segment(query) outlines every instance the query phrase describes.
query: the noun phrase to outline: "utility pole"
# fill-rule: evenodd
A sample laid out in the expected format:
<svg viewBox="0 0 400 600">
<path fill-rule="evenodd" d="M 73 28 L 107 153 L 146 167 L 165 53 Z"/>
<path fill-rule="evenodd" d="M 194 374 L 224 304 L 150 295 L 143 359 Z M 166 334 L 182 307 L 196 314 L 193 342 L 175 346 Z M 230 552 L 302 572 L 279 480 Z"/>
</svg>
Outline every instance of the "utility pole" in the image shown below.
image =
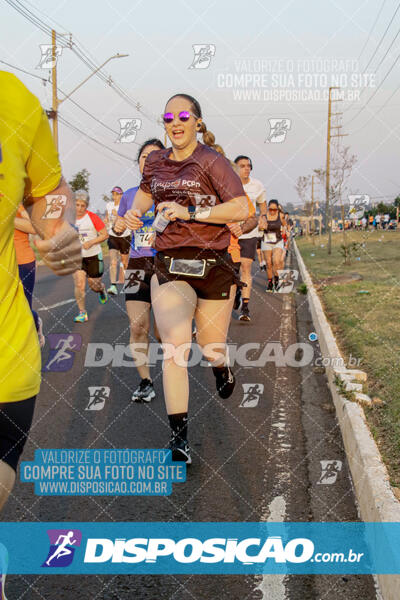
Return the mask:
<svg viewBox="0 0 400 600">
<path fill-rule="evenodd" d="M 53 136 L 57 151 L 58 153 L 58 109 L 57 86 L 57 67 L 56 44 L 56 31 L 52 28 L 52 56 L 53 60 L 52 75 L 52 108 L 53 130 Z"/>
<path fill-rule="evenodd" d="M 343 101 L 339 98 L 332 101 L 332 90 L 341 88 L 337 87 L 330 87 L 329 90 L 328 116 L 327 133 L 327 144 L 326 167 L 326 190 L 325 213 L 325 229 L 328 233 L 328 254 L 331 254 L 332 234 L 332 226 L 333 214 L 332 205 L 330 201 L 330 145 L 332 137 L 342 137 L 348 134 L 339 134 L 331 135 L 331 129 L 339 129 L 343 126 L 331 126 L 331 117 L 341 115 L 344 113 L 332 113 L 332 102 Z"/>
</svg>

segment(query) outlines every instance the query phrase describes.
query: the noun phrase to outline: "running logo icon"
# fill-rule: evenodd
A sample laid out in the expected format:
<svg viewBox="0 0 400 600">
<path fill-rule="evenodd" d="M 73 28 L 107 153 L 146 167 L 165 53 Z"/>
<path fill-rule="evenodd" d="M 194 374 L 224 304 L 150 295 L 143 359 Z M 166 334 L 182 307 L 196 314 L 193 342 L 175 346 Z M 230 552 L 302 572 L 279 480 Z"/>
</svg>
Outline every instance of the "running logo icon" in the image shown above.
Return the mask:
<svg viewBox="0 0 400 600">
<path fill-rule="evenodd" d="M 320 461 L 322 472 L 319 481 L 316 483 L 319 484 L 330 485 L 336 483 L 337 477 L 340 472 L 342 468 L 342 461 L 336 460 L 323 460 Z"/>
<path fill-rule="evenodd" d="M 189 69 L 207 69 L 211 62 L 212 57 L 215 56 L 216 48 L 215 44 L 194 44 L 192 46 L 194 53 L 193 61 L 189 67 Z"/>
<path fill-rule="evenodd" d="M 50 334 L 47 336 L 50 346 L 50 350 L 48 359 L 43 369 L 44 372 L 66 372 L 72 368 L 75 356 L 75 352 L 80 351 L 82 343 L 81 335 L 77 334 Z"/>
<path fill-rule="evenodd" d="M 124 286 L 122 292 L 130 294 L 136 294 L 139 290 L 141 281 L 143 281 L 145 276 L 145 270 L 137 270 L 127 269 L 125 272 L 125 281 Z"/>
<path fill-rule="evenodd" d="M 119 120 L 120 128 L 120 132 L 118 137 L 115 143 L 132 143 L 135 141 L 138 130 L 141 128 L 142 123 L 141 119 L 135 118 L 123 118 Z"/>
<path fill-rule="evenodd" d="M 195 193 L 194 196 L 196 206 L 202 208 L 212 207 L 216 205 L 216 196 L 214 195 L 200 194 Z"/>
<path fill-rule="evenodd" d="M 53 530 L 48 530 L 47 532 L 50 542 L 50 546 L 46 561 L 40 566 L 45 567 L 51 567 L 56 568 L 69 566 L 72 562 L 74 557 L 75 549 L 81 545 L 82 537 L 82 532 L 79 530 L 67 530 L 55 529 Z"/>
<path fill-rule="evenodd" d="M 265 141 L 271 143 L 281 143 L 285 140 L 287 133 L 291 128 L 291 119 L 286 118 L 280 119 L 272 118 L 267 121 L 269 121 L 270 131 L 269 135 Z"/>
<path fill-rule="evenodd" d="M 102 410 L 104 407 L 106 399 L 108 399 L 110 395 L 110 388 L 105 386 L 93 386 L 88 388 L 89 394 L 90 396 L 88 404 L 85 410 Z"/>
<path fill-rule="evenodd" d="M 53 45 L 43 44 L 39 45 L 41 53 L 41 58 L 38 65 L 37 64 L 36 69 L 52 69 L 56 65 L 59 55 L 60 57 L 63 49 L 63 46 L 55 46 L 55 56 L 53 56 Z"/>
<path fill-rule="evenodd" d="M 294 285 L 298 278 L 299 274 L 297 270 L 287 269 L 278 270 L 279 282 L 275 292 L 282 293 L 288 293 L 292 292 Z"/>
<path fill-rule="evenodd" d="M 253 408 L 257 406 L 259 402 L 260 398 L 263 393 L 264 389 L 264 385 L 257 383 L 252 383 L 248 384 L 242 384 L 243 388 L 244 395 L 239 407 L 248 408 Z"/>
<path fill-rule="evenodd" d="M 369 195 L 363 194 L 357 195 L 348 195 L 349 203 L 349 211 L 348 218 L 357 220 L 363 218 L 366 208 L 369 204 L 370 199 Z"/>
<path fill-rule="evenodd" d="M 62 211 L 66 204 L 67 199 L 65 195 L 46 195 L 46 209 L 44 215 L 40 218 L 45 219 L 57 219 L 61 217 Z"/>
</svg>

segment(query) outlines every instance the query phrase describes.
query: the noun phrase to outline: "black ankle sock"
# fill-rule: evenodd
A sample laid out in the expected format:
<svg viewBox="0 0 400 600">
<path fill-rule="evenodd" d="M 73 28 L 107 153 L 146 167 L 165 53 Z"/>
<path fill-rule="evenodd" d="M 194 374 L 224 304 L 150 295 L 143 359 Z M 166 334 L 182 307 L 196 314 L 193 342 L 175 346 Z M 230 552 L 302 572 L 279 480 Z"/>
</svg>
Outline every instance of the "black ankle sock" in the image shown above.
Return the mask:
<svg viewBox="0 0 400 600">
<path fill-rule="evenodd" d="M 169 421 L 172 432 L 178 437 L 183 440 L 187 440 L 187 430 L 188 412 L 184 413 L 180 413 L 169 415 L 168 416 Z"/>
</svg>

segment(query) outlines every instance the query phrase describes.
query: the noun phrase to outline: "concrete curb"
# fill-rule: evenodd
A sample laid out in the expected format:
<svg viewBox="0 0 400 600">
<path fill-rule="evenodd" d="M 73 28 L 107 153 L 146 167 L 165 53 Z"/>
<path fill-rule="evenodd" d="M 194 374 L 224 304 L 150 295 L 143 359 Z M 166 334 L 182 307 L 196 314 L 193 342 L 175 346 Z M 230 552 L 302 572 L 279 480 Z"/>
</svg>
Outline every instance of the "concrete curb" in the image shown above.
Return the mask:
<svg viewBox="0 0 400 600">
<path fill-rule="evenodd" d="M 315 288 L 295 242 L 294 247 L 300 272 L 307 289 L 308 301 L 315 330 L 317 334 L 323 358 L 329 357 L 333 364 L 326 366 L 327 377 L 342 435 L 346 454 L 349 465 L 360 510 L 362 520 L 368 522 L 400 522 L 400 503 L 394 495 L 389 482 L 389 476 L 377 446 L 371 435 L 362 406 L 358 403 L 368 403 L 368 396 L 358 393 L 358 388 L 350 388 L 355 394 L 357 401 L 348 400 L 342 396 L 336 383 L 339 377 L 345 386 L 354 386 L 354 381 L 365 381 L 366 376 L 362 371 L 345 368 L 343 359 Z M 400 575 L 395 575 L 376 575 L 383 600 L 399 600 Z M 333 366 L 340 363 L 342 359 L 342 366 Z"/>
</svg>

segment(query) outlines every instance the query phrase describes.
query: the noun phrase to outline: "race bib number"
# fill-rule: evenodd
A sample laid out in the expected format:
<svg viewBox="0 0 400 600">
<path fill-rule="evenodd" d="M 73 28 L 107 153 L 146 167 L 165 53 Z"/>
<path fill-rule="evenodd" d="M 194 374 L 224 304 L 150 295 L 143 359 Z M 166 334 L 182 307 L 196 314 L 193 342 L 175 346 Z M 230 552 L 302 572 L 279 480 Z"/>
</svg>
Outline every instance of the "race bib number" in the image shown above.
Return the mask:
<svg viewBox="0 0 400 600">
<path fill-rule="evenodd" d="M 265 234 L 265 242 L 270 243 L 276 243 L 277 240 L 275 232 L 268 232 L 266 233 Z"/>
<path fill-rule="evenodd" d="M 151 247 L 152 245 L 153 240 L 154 236 L 154 232 L 150 231 L 151 232 L 139 232 L 135 231 L 134 235 L 135 243 L 135 248 Z"/>
</svg>

